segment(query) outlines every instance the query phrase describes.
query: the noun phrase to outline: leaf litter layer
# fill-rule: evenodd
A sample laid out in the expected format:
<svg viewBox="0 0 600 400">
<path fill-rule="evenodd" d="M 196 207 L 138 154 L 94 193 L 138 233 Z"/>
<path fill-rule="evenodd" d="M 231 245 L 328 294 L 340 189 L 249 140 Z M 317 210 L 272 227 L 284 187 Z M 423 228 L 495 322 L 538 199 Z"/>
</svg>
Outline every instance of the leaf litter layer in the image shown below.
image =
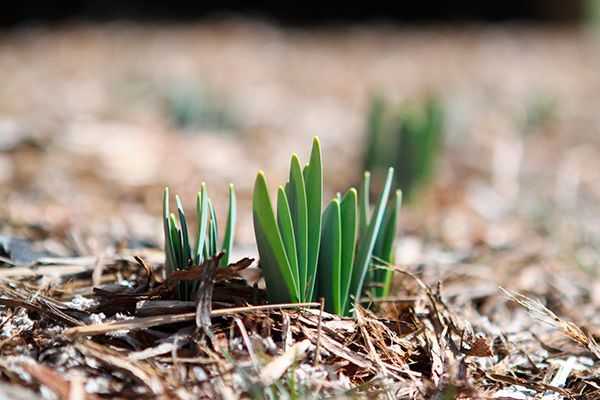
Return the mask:
<svg viewBox="0 0 600 400">
<path fill-rule="evenodd" d="M 555 287 L 539 301 L 501 289 L 487 276 L 491 270 L 472 266 L 473 260 L 460 260 L 448 266 L 408 265 L 395 267 L 396 298 L 365 299 L 355 319 L 338 317 L 320 310 L 320 303 L 306 303 L 302 310 L 295 305 L 264 305 L 265 293 L 239 277 L 253 260 L 245 260 L 218 270 L 219 257 L 177 274 L 174 279 L 201 279 L 201 302 L 170 301 L 173 288 L 159 279 L 163 261 L 157 252 L 140 250 L 134 260 L 130 255 L 103 260 L 46 258 L 33 263 L 31 276 L 19 276 L 15 266 L 0 270 L 1 342 L 0 373 L 4 382 L 0 389 L 35 398 L 113 398 L 305 398 L 326 397 L 425 398 L 594 398 L 600 394 L 598 368 L 600 349 L 592 333 L 575 321 L 584 322 L 585 308 L 570 313 L 567 300 L 573 287 L 583 290 L 586 282 L 570 280 L 571 287 Z M 512 250 L 510 256 L 515 264 L 530 262 L 531 253 Z M 92 289 L 92 278 L 101 269 L 101 285 Z M 563 318 L 546 307 L 553 303 Z M 64 264 L 57 270 L 46 267 Z M 538 267 L 527 267 L 532 274 Z"/>
</svg>

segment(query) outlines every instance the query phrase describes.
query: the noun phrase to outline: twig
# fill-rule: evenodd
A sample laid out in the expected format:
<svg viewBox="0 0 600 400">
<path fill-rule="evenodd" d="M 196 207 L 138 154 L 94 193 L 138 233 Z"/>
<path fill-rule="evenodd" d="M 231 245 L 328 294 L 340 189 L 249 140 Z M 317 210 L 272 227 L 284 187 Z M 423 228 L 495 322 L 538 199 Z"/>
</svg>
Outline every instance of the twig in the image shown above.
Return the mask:
<svg viewBox="0 0 600 400">
<path fill-rule="evenodd" d="M 196 316 L 196 312 L 187 312 L 189 313 L 161 315 L 149 317 L 137 318 L 124 321 L 84 326 L 76 327 L 67 330 L 67 334 L 74 335 L 94 335 L 121 330 L 140 329 L 155 326 L 188 321 L 195 320 Z M 249 312 L 255 312 L 269 310 L 320 306 L 321 303 L 311 302 L 305 303 L 290 303 L 267 305 L 240 307 L 213 310 L 210 317 L 217 317 L 231 314 Z"/>
<path fill-rule="evenodd" d="M 104 261 L 105 257 L 106 256 L 103 255 L 99 256 L 94 264 L 92 275 L 92 284 L 95 288 L 96 287 L 100 286 L 101 282 L 101 279 L 104 267 Z"/>
<path fill-rule="evenodd" d="M 211 307 L 214 284 L 214 280 L 220 261 L 223 256 L 222 252 L 216 256 L 205 261 L 203 264 L 202 274 L 200 278 L 197 291 L 198 301 L 196 311 L 196 325 L 198 328 L 207 329 L 211 327 Z"/>
<path fill-rule="evenodd" d="M 24 265 L 18 263 L 11 259 L 6 257 L 0 256 L 0 262 L 3 263 L 16 267 L 22 267 L 24 268 L 26 266 L 22 266 Z"/>
<path fill-rule="evenodd" d="M 251 343 L 250 338 L 246 329 L 240 318 L 236 317 L 235 316 L 234 320 L 239 329 L 242 336 L 242 339 L 248 351 L 252 365 L 256 373 L 259 373 L 260 367 Z"/>
<path fill-rule="evenodd" d="M 324 308 L 324 298 L 320 297 L 320 303 L 319 316 L 317 330 L 317 336 L 315 354 L 314 363 L 314 367 L 318 367 L 318 366 L 320 362 L 320 348 L 322 324 L 322 320 Z"/>
</svg>

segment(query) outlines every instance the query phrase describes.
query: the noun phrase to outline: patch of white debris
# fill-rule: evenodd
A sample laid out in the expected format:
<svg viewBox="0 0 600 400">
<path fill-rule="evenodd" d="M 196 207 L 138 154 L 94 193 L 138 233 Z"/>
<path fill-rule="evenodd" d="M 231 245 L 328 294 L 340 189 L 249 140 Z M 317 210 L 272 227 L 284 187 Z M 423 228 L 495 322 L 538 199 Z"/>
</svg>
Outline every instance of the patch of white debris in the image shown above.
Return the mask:
<svg viewBox="0 0 600 400">
<path fill-rule="evenodd" d="M 262 340 L 263 345 L 268 354 L 273 355 L 277 354 L 278 349 L 277 346 L 271 337 L 270 336 Z"/>
<path fill-rule="evenodd" d="M 4 362 L 7 367 L 11 372 L 15 374 L 23 381 L 28 383 L 32 383 L 32 378 L 30 374 L 23 369 L 22 365 L 33 365 L 37 362 L 32 358 L 27 356 L 21 355 L 16 356 L 9 356 L 4 358 Z"/>
<path fill-rule="evenodd" d="M 527 396 L 523 393 L 515 390 L 511 390 L 503 389 L 494 393 L 492 396 L 493 399 L 520 400 L 527 400 Z"/>
<path fill-rule="evenodd" d="M 59 325 L 52 325 L 52 326 L 45 328 L 45 332 L 50 336 L 59 336 L 67 329 L 63 326 Z"/>
<path fill-rule="evenodd" d="M 241 374 L 239 373 L 234 373 L 231 377 L 231 385 L 234 390 L 240 392 L 244 392 L 248 390 L 249 388 L 250 383 L 248 379 Z"/>
<path fill-rule="evenodd" d="M 78 310 L 85 311 L 97 305 L 97 300 L 92 298 L 88 298 L 80 295 L 76 295 L 71 301 L 62 303 L 70 307 Z"/>
<path fill-rule="evenodd" d="M 22 331 L 28 331 L 32 330 L 34 322 L 30 319 L 25 309 L 19 309 L 14 316 L 6 316 L 2 317 L 0 324 L 2 328 L 0 331 L 0 336 L 5 338 L 9 338 Z"/>
<path fill-rule="evenodd" d="M 302 363 L 296 368 L 292 372 L 294 375 L 294 379 L 300 387 L 309 387 L 319 382 L 325 381 L 327 379 L 328 375 L 327 371 L 317 368 L 310 364 L 306 363 Z"/>
<path fill-rule="evenodd" d="M 62 347 L 54 347 L 47 350 L 40 354 L 40 361 L 50 358 L 54 358 L 54 368 L 59 368 L 68 370 L 79 366 L 84 365 L 84 359 L 82 355 L 72 346 L 64 346 Z"/>
<path fill-rule="evenodd" d="M 43 399 L 46 400 L 59 400 L 60 398 L 56 393 L 44 385 L 40 385 L 40 393 Z"/>
<path fill-rule="evenodd" d="M 89 324 L 100 324 L 104 322 L 106 318 L 105 314 L 103 313 L 92 313 L 94 314 L 90 314 L 87 320 L 88 323 L 89 321 Z"/>
<path fill-rule="evenodd" d="M 108 374 L 107 376 L 91 377 L 86 378 L 86 382 L 84 387 L 86 393 L 103 394 L 107 394 L 111 392 L 111 378 Z"/>
<path fill-rule="evenodd" d="M 207 380 L 209 378 L 208 377 L 205 371 L 200 367 L 193 367 L 192 371 L 194 375 L 198 381 L 203 382 Z"/>
</svg>

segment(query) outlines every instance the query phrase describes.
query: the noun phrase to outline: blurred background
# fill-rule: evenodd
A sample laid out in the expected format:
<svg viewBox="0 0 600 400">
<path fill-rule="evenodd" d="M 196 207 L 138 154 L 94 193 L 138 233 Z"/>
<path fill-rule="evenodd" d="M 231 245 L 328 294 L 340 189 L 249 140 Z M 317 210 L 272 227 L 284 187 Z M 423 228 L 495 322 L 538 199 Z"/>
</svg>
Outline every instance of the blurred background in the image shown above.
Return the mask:
<svg viewBox="0 0 600 400">
<path fill-rule="evenodd" d="M 490 2 L 465 1 L 325 6 L 321 4 L 246 6 L 232 2 L 144 1 L 23 1 L 0 4 L 0 231 L 13 236 L 39 239 L 43 250 L 57 255 L 98 254 L 123 246 L 161 245 L 161 200 L 163 187 L 168 184 L 192 214 L 199 183 L 206 181 L 219 215 L 226 213 L 227 183 L 234 182 L 239 196 L 238 244 L 253 245 L 250 199 L 256 171 L 265 170 L 272 189 L 285 180 L 292 151 L 306 161 L 313 135 L 322 139 L 327 197 L 359 183 L 363 168 L 379 171 L 391 165 L 398 169 L 398 183 L 405 192 L 400 262 L 421 262 L 432 256 L 438 262 L 488 251 L 523 248 L 595 273 L 600 247 L 600 1 L 541 0 Z"/>
</svg>

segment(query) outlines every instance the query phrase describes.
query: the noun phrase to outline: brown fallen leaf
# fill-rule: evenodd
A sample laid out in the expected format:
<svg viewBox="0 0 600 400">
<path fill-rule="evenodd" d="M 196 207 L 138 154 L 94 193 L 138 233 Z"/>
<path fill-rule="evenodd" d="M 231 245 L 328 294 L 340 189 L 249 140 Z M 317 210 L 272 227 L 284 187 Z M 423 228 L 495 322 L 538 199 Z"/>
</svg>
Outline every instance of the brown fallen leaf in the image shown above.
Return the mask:
<svg viewBox="0 0 600 400">
<path fill-rule="evenodd" d="M 469 344 L 472 346 L 468 349 L 460 349 L 463 353 L 470 356 L 483 357 L 490 357 L 494 355 L 492 346 L 492 342 L 488 341 L 486 338 L 479 336 L 475 336 L 473 342 Z"/>
<path fill-rule="evenodd" d="M 237 276 L 237 272 L 241 271 L 249 267 L 254 262 L 254 258 L 243 258 L 237 262 L 228 265 L 227 267 L 219 268 L 214 278 L 215 282 L 222 282 L 233 278 Z M 180 270 L 174 272 L 168 276 L 167 280 L 178 281 L 192 281 L 201 280 L 208 259 L 203 266 L 195 265 L 191 265 L 188 269 Z"/>
</svg>

